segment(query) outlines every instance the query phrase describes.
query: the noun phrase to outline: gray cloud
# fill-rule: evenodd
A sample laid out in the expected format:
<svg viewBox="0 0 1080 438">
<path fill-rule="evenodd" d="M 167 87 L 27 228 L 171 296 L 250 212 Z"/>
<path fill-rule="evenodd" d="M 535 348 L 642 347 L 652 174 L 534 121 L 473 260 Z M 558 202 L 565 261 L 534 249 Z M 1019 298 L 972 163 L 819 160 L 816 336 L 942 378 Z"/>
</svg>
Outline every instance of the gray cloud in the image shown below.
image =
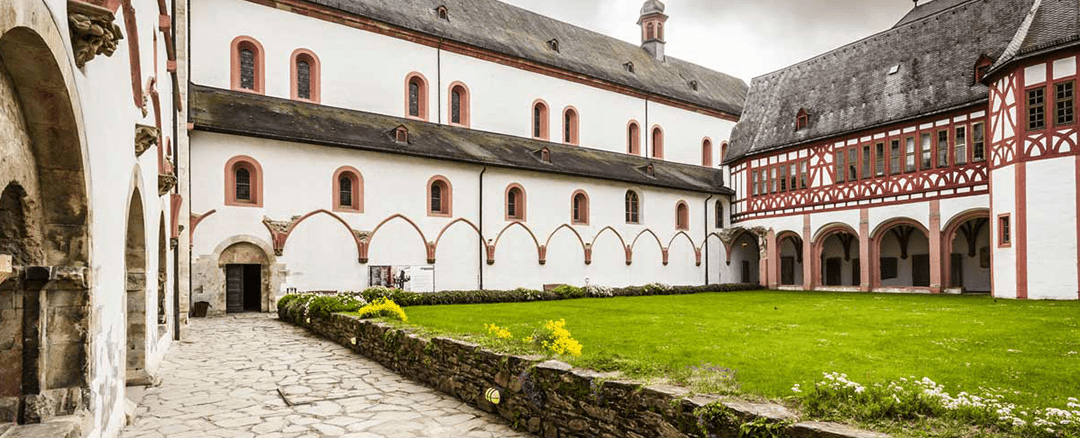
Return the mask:
<svg viewBox="0 0 1080 438">
<path fill-rule="evenodd" d="M 739 77 L 749 82 L 751 78 L 776 70 L 889 28 L 913 7 L 911 0 L 665 0 L 669 17 L 667 29 L 667 54 Z M 639 42 L 640 34 L 636 22 L 642 0 L 502 0 L 512 4 L 580 26 L 635 43 Z"/>
</svg>

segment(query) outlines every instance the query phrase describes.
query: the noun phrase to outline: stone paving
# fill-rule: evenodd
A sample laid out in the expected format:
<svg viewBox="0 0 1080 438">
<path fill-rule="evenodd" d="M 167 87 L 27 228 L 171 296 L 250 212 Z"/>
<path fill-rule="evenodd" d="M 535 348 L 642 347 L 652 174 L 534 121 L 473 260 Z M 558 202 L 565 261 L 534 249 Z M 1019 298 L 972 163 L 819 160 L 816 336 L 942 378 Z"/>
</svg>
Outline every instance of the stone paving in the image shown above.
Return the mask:
<svg viewBox="0 0 1080 438">
<path fill-rule="evenodd" d="M 120 435 L 124 438 L 249 437 L 270 438 L 344 437 L 357 438 L 470 437 L 529 438 L 533 435 L 514 431 L 499 419 L 434 390 L 401 377 L 380 365 L 336 344 L 315 337 L 304 330 L 280 321 L 273 314 L 242 314 L 222 318 L 192 319 L 186 341 L 173 346 L 157 374 L 163 378 L 162 386 L 149 388 L 142 396 L 134 421 Z"/>
</svg>

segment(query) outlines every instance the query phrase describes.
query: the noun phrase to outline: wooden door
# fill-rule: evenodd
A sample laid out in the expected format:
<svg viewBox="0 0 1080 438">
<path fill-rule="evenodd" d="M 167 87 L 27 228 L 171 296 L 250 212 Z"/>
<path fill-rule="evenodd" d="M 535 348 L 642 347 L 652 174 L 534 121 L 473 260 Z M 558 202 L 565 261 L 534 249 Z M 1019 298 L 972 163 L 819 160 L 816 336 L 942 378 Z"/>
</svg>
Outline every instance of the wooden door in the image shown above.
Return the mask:
<svg viewBox="0 0 1080 438">
<path fill-rule="evenodd" d="M 861 262 L 859 258 L 852 259 L 851 267 L 852 265 L 852 286 L 861 286 Z"/>
<path fill-rule="evenodd" d="M 795 261 L 794 257 L 781 257 L 781 285 L 794 285 L 795 271 L 794 267 Z"/>
<path fill-rule="evenodd" d="M 928 287 L 930 284 L 930 271 L 929 254 L 917 254 L 912 256 L 912 278 L 913 286 L 918 287 Z"/>
<path fill-rule="evenodd" d="M 226 311 L 229 313 L 240 312 L 244 312 L 244 266 L 231 264 L 226 266 Z"/>
<path fill-rule="evenodd" d="M 741 277 L 742 275 L 741 283 L 751 283 L 751 277 L 750 262 L 746 260 L 743 260 L 741 266 Z"/>
<path fill-rule="evenodd" d="M 827 258 L 825 265 L 825 286 L 838 286 L 842 285 L 842 259 L 837 257 L 838 258 Z"/>
</svg>

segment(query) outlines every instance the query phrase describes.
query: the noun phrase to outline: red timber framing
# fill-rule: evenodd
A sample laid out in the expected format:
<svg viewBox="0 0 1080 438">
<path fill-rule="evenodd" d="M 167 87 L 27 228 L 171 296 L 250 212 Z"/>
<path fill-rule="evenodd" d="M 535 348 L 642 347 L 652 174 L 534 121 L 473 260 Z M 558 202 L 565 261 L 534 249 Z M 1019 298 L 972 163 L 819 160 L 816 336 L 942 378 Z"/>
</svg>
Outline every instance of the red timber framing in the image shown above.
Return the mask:
<svg viewBox="0 0 1080 438">
<path fill-rule="evenodd" d="M 733 165 L 733 179 L 744 185 L 745 198 L 734 212 L 736 221 L 916 202 L 989 193 L 986 146 L 987 136 L 986 107 L 980 104 L 951 112 L 831 139 L 805 147 L 749 157 Z"/>
<path fill-rule="evenodd" d="M 333 8 L 308 2 L 303 0 L 246 0 L 253 3 L 321 20 L 400 39 L 470 57 L 500 64 L 629 96 L 729 121 L 735 122 L 739 121 L 739 116 L 714 109 L 656 94 L 556 67 L 524 59 L 455 41 L 445 39 Z"/>
</svg>

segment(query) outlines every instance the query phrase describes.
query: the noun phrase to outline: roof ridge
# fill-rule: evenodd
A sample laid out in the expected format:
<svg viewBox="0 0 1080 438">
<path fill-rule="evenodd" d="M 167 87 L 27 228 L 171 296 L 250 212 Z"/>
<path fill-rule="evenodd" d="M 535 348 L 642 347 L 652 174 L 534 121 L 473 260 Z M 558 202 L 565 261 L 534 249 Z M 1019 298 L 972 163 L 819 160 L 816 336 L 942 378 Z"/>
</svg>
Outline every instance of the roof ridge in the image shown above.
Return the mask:
<svg viewBox="0 0 1080 438">
<path fill-rule="evenodd" d="M 1034 0 L 1034 1 L 1024 20 L 1018 28 L 1012 39 L 996 62 L 988 69 L 988 73 L 996 71 L 1014 58 L 1027 38 L 1031 25 L 1034 21 L 1042 4 L 1042 0 Z"/>
<path fill-rule="evenodd" d="M 808 64 L 832 54 L 836 53 L 860 43 L 864 43 L 874 39 L 923 21 L 931 17 L 937 16 L 944 12 L 953 10 L 970 5 L 980 0 L 964 0 L 963 2 L 921 18 L 902 24 L 898 23 L 892 27 L 878 32 L 852 42 L 847 43 L 828 51 L 788 66 L 752 78 L 752 82 L 782 72 Z"/>
</svg>

